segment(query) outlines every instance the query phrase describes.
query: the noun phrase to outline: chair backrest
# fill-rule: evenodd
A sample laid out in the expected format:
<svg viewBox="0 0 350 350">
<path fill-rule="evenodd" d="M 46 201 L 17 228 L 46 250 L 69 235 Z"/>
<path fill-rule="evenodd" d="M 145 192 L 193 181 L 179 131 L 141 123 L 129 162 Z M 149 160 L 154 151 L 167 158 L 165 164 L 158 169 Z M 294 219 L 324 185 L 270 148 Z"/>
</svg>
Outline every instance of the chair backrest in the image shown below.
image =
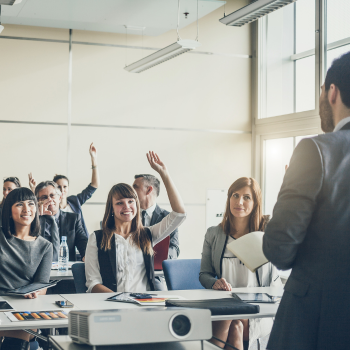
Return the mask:
<svg viewBox="0 0 350 350">
<path fill-rule="evenodd" d="M 175 259 L 171 260 L 167 260 L 163 261 L 163 270 L 168 290 L 182 290 L 201 289 L 205 288 L 200 284 L 199 279 L 199 275 L 200 269 L 201 259 Z"/>
<path fill-rule="evenodd" d="M 153 247 L 154 253 L 154 270 L 162 270 L 162 262 L 168 258 L 168 254 L 170 241 L 170 237 L 168 236 Z"/>
<path fill-rule="evenodd" d="M 74 278 L 74 282 L 76 290 L 76 293 L 86 293 L 87 289 L 86 285 L 85 267 L 85 263 L 76 263 L 72 265 L 72 273 Z"/>
</svg>

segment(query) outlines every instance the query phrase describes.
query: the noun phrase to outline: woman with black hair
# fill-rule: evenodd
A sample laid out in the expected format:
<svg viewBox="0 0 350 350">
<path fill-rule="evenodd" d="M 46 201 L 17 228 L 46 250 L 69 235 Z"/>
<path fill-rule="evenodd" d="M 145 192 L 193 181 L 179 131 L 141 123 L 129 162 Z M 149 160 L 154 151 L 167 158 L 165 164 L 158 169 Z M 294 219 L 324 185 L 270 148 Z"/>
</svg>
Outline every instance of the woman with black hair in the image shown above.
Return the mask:
<svg viewBox="0 0 350 350">
<path fill-rule="evenodd" d="M 21 187 L 21 184 L 18 178 L 16 177 L 7 177 L 9 178 L 5 178 L 3 182 L 3 199 L 0 203 L 0 228 L 1 226 L 1 214 L 3 205 L 6 198 L 9 193 L 14 189 Z"/>
<path fill-rule="evenodd" d="M 2 217 L 2 231 L 0 231 L 0 294 L 12 289 L 18 288 L 35 282 L 48 283 L 50 276 L 52 261 L 53 249 L 51 243 L 40 236 L 40 225 L 37 200 L 32 191 L 27 188 L 19 188 L 12 191 L 8 194 L 3 206 Z M 29 346 L 29 341 L 32 337 L 26 332 L 19 330 L 11 331 L 0 331 L 0 337 L 5 337 L 1 346 L 1 350 L 11 350 L 16 349 L 27 350 Z M 30 299 L 36 298 L 41 294 L 46 294 L 46 289 L 24 296 Z"/>
<path fill-rule="evenodd" d="M 172 210 L 161 222 L 149 227 L 143 227 L 142 222 L 139 199 L 134 189 L 129 185 L 121 183 L 113 186 L 109 193 L 103 220 L 102 230 L 96 231 L 90 235 L 85 256 L 85 268 L 88 292 L 98 293 L 119 292 L 142 292 L 154 290 L 153 246 L 168 236 L 178 227 L 182 224 L 186 217 L 183 201 L 173 182 L 165 165 L 154 152 L 148 152 L 147 157 L 152 168 L 160 174 L 167 192 Z"/>
<path fill-rule="evenodd" d="M 89 234 L 86 226 L 82 212 L 82 205 L 89 199 L 90 199 L 98 187 L 99 185 L 99 174 L 97 164 L 97 150 L 95 146 L 91 143 L 89 150 L 90 155 L 91 159 L 91 167 L 92 171 L 91 182 L 82 192 L 77 195 L 72 195 L 68 196 L 69 188 L 69 179 L 64 175 L 55 175 L 53 180 L 57 185 L 62 194 L 60 205 L 60 209 L 65 212 L 75 213 L 78 214 L 82 222 L 85 233 L 88 238 Z M 29 175 L 29 185 L 33 192 L 35 192 L 36 182 L 31 173 Z"/>
</svg>

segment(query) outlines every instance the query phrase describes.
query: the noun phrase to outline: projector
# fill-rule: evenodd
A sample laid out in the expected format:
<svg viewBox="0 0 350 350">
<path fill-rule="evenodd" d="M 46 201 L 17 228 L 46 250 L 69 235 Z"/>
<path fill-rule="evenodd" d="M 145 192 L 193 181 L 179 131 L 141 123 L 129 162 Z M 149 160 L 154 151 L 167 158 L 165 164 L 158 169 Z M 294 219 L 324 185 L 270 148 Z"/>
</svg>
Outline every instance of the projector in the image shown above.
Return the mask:
<svg viewBox="0 0 350 350">
<path fill-rule="evenodd" d="M 211 313 L 209 310 L 201 309 L 171 308 L 167 307 L 163 308 L 124 309 L 110 310 L 102 310 L 84 311 L 72 310 L 69 314 L 69 334 L 72 340 L 77 343 L 95 346 L 127 344 L 170 342 L 196 340 L 206 340 L 212 338 Z"/>
</svg>

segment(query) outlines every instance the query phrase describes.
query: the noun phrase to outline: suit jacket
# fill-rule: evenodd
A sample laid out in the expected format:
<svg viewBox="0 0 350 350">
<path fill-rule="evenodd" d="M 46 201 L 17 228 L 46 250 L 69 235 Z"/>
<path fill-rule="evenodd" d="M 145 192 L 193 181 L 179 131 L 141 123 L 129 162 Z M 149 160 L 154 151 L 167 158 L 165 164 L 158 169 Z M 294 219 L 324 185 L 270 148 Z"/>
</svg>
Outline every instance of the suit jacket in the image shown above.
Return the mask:
<svg viewBox="0 0 350 350">
<path fill-rule="evenodd" d="M 60 211 L 59 222 L 59 232 L 60 238 L 63 236 L 67 236 L 67 243 L 69 251 L 69 261 L 76 261 L 76 252 L 75 247 L 77 247 L 82 259 L 85 255 L 86 247 L 88 239 L 87 239 L 82 223 L 77 214 Z M 42 215 L 44 216 L 40 216 L 41 236 L 45 238 L 51 242 L 51 235 L 48 235 L 45 231 L 45 227 L 50 224 L 47 221 L 47 215 Z"/>
<path fill-rule="evenodd" d="M 283 349 L 311 350 L 316 349 L 349 349 L 350 339 L 349 325 L 350 321 L 349 278 L 350 262 L 350 123 L 347 123 L 341 130 L 301 141 L 294 151 L 273 212 L 273 216 L 267 227 L 263 242 L 263 249 L 267 258 L 280 269 L 293 269 L 285 287 L 284 295 L 278 310 L 268 346 L 268 350 Z"/>
<path fill-rule="evenodd" d="M 222 262 L 228 238 L 222 229 L 220 225 L 211 227 L 207 230 L 204 241 L 203 246 L 201 263 L 201 267 L 199 275 L 199 282 L 207 289 L 211 289 L 217 279 L 222 278 Z M 257 269 L 256 273 L 259 286 L 264 287 L 269 286 L 275 282 L 277 284 L 281 283 L 277 269 L 271 264 L 266 264 L 258 269 Z"/>
<path fill-rule="evenodd" d="M 84 219 L 82 212 L 82 205 L 93 195 L 97 188 L 93 187 L 90 183 L 82 192 L 75 196 L 76 195 L 74 195 L 67 197 L 67 201 L 74 212 L 78 215 L 81 220 L 86 236 L 88 237 L 89 235 Z"/>
<path fill-rule="evenodd" d="M 178 229 L 175 229 L 170 235 L 170 241 L 169 246 L 168 259 L 177 259 L 180 253 L 179 242 L 179 236 Z M 169 212 L 161 208 L 157 204 L 152 216 L 151 223 L 150 221 L 150 226 L 152 226 L 161 221 L 165 217 L 169 214 Z"/>
</svg>

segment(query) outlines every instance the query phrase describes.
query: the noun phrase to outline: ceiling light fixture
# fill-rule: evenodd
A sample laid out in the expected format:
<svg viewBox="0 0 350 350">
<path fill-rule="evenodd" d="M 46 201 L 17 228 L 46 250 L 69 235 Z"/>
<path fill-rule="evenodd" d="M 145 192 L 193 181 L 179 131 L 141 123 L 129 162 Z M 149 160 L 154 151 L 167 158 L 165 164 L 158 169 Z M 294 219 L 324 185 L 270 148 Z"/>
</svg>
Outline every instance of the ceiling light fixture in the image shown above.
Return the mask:
<svg viewBox="0 0 350 350">
<path fill-rule="evenodd" d="M 181 40 L 179 33 L 179 18 L 180 4 L 180 0 L 178 0 L 178 12 L 177 31 L 178 41 L 144 58 L 123 68 L 132 73 L 140 73 L 159 64 L 160 64 L 188 51 L 195 49 L 201 45 L 198 41 L 198 0 L 197 1 L 197 36 L 195 40 Z"/>
<path fill-rule="evenodd" d="M 257 0 L 224 17 L 219 20 L 222 23 L 226 25 L 240 27 L 244 25 L 252 22 L 272 12 L 292 3 L 297 0 Z"/>
</svg>

